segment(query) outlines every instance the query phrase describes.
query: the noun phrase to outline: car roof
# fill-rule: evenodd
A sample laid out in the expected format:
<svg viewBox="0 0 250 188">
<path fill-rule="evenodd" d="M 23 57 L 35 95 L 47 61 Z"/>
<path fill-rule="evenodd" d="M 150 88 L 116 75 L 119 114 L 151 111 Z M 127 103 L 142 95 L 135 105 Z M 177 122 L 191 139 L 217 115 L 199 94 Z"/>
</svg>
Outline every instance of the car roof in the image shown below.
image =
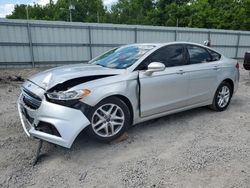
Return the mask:
<svg viewBox="0 0 250 188">
<path fill-rule="evenodd" d="M 175 42 L 160 43 L 134 43 L 126 45 L 124 46 L 140 46 L 153 45 L 157 47 L 166 46 L 164 45 L 179 44 L 188 44 L 200 46 L 204 47 L 208 47 L 207 46 L 200 44 L 191 42 L 179 41 L 173 41 Z"/>
<path fill-rule="evenodd" d="M 209 49 L 221 55 L 222 55 L 221 53 L 214 49 L 208 46 L 201 44 L 192 42 L 178 41 L 173 41 L 175 42 L 161 43 L 136 43 L 125 45 L 126 46 L 131 46 L 138 45 L 138 46 L 142 45 L 140 46 L 145 45 L 153 45 L 158 48 L 168 45 L 179 44 L 187 44 L 194 45 Z"/>
</svg>

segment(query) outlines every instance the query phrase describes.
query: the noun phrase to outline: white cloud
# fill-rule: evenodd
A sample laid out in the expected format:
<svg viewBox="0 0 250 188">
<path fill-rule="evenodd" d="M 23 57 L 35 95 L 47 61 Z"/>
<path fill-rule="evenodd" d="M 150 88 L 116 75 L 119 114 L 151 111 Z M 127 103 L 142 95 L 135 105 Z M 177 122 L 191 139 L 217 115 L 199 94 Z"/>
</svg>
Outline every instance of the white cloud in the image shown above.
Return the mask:
<svg viewBox="0 0 250 188">
<path fill-rule="evenodd" d="M 41 5 L 45 5 L 50 2 L 49 1 L 49 0 L 36 0 L 36 3 Z"/>
<path fill-rule="evenodd" d="M 118 1 L 119 0 L 103 0 L 103 4 L 106 6 L 110 7 L 110 6 Z"/>
<path fill-rule="evenodd" d="M 49 3 L 51 1 L 47 0 L 36 0 L 35 2 L 40 5 L 45 5 Z M 55 0 L 54 2 L 56 2 Z"/>
<path fill-rule="evenodd" d="M 14 9 L 14 6 L 16 5 L 12 4 L 2 4 L 4 5 L 0 5 L 0 18 L 4 18 L 6 15 L 11 14 L 11 13 Z"/>
</svg>

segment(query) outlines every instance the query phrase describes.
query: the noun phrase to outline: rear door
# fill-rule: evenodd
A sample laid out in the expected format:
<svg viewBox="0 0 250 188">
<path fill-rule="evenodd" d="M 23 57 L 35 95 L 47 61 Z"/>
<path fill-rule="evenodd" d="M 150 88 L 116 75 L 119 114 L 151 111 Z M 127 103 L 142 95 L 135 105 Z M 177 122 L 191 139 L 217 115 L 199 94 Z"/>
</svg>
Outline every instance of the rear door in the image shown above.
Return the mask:
<svg viewBox="0 0 250 188">
<path fill-rule="evenodd" d="M 219 73 L 220 67 L 219 60 L 220 56 L 218 56 L 216 60 L 216 56 L 217 55 L 215 54 L 220 55 L 215 52 L 216 54 L 209 53 L 208 49 L 204 48 L 200 46 L 192 45 L 186 45 L 186 48 L 188 56 L 188 60 L 189 65 L 187 69 L 189 73 L 189 77 L 188 96 L 190 97 L 187 104 L 192 105 L 201 103 L 209 101 L 213 98 L 214 94 L 214 88 L 216 87 L 216 83 L 217 77 Z"/>
<path fill-rule="evenodd" d="M 151 55 L 139 65 L 140 96 L 141 112 L 141 116 L 143 117 L 168 111 L 180 108 L 185 106 L 187 102 L 188 96 L 188 75 L 185 70 L 187 65 L 185 50 L 183 45 L 171 45 L 163 47 Z M 147 69 L 147 65 L 152 62 L 159 62 L 164 63 L 166 67 L 164 71 L 156 72 L 150 75 L 145 74 L 145 70 Z"/>
</svg>

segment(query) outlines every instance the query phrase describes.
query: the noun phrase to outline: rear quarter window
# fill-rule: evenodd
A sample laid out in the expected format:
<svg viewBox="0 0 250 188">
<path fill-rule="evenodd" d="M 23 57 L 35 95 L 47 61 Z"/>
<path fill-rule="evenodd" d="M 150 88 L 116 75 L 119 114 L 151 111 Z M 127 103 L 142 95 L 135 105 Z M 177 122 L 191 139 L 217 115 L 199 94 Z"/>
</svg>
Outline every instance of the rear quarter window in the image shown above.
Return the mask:
<svg viewBox="0 0 250 188">
<path fill-rule="evenodd" d="M 208 49 L 207 49 L 211 56 L 211 61 L 217 61 L 221 59 L 221 55 L 218 53 L 212 50 Z"/>
<path fill-rule="evenodd" d="M 206 49 L 198 46 L 190 45 L 186 47 L 188 48 L 187 49 L 189 56 L 189 63 L 191 64 L 195 64 L 207 62 L 211 60 L 211 56 Z"/>
</svg>

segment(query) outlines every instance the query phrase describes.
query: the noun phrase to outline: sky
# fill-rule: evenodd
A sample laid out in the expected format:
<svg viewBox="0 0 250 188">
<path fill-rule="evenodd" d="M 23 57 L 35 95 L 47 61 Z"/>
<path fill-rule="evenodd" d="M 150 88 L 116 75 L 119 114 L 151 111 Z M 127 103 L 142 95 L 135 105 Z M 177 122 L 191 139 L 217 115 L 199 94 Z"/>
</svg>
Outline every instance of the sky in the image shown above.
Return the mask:
<svg viewBox="0 0 250 188">
<path fill-rule="evenodd" d="M 0 18 L 4 18 L 6 15 L 11 14 L 12 10 L 13 11 L 15 3 L 16 4 L 33 4 L 34 2 L 40 4 L 40 5 L 44 5 L 48 3 L 50 1 L 48 0 L 0 0 Z M 104 5 L 108 7 L 109 7 L 115 2 L 117 2 L 117 0 L 103 0 Z"/>
</svg>

